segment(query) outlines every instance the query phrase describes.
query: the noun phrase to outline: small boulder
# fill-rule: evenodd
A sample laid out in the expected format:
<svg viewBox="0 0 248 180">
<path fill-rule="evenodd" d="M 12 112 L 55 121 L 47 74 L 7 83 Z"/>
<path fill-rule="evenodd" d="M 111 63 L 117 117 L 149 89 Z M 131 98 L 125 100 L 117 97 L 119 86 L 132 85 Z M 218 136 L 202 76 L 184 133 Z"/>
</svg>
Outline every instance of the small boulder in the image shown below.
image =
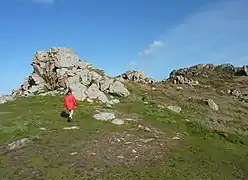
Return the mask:
<svg viewBox="0 0 248 180">
<path fill-rule="evenodd" d="M 80 129 L 80 128 L 76 126 L 71 126 L 73 127 L 65 127 L 62 129 L 67 130 L 76 130 Z"/>
<path fill-rule="evenodd" d="M 208 100 L 204 100 L 207 104 L 207 106 L 208 104 L 210 108 L 216 111 L 220 110 L 219 109 L 218 105 L 211 99 L 206 99 Z"/>
<path fill-rule="evenodd" d="M 240 90 L 236 89 L 233 90 L 232 89 L 230 94 L 234 96 L 238 97 L 242 96 L 242 92 L 241 94 Z"/>
<path fill-rule="evenodd" d="M 107 108 L 112 108 L 112 105 L 108 103 L 106 105 Z"/>
<path fill-rule="evenodd" d="M 29 142 L 29 138 L 25 138 L 18 140 L 11 143 L 7 145 L 7 149 L 11 150 L 23 147 L 24 146 Z"/>
<path fill-rule="evenodd" d="M 107 113 L 104 112 L 96 114 L 92 117 L 98 120 L 101 120 L 106 121 L 115 119 L 115 114 L 113 113 Z"/>
<path fill-rule="evenodd" d="M 110 100 L 109 104 L 113 105 L 116 104 L 120 103 L 121 102 L 117 99 L 114 99 Z"/>
<path fill-rule="evenodd" d="M 124 125 L 124 121 L 121 119 L 114 119 L 114 121 L 113 119 L 111 123 L 118 125 Z"/>
</svg>

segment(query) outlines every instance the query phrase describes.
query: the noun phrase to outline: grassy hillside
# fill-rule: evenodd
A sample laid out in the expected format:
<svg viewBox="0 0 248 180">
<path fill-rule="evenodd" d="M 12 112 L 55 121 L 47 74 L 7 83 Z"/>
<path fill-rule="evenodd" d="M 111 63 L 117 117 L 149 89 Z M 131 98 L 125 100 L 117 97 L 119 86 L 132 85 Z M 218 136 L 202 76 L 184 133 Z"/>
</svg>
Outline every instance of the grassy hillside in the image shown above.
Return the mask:
<svg viewBox="0 0 248 180">
<path fill-rule="evenodd" d="M 37 96 L 19 99 L 15 101 L 0 105 L 0 179 L 123 179 L 183 179 L 207 179 L 248 179 L 248 143 L 247 130 L 248 104 L 239 101 L 234 97 L 221 92 L 217 88 L 203 86 L 195 87 L 180 86 L 184 89 L 179 89 L 178 86 L 165 83 L 155 85 L 155 90 L 146 85 L 127 83 L 131 95 L 112 108 L 107 108 L 103 105 L 99 104 L 80 103 L 75 113 L 74 122 L 69 124 L 60 114 L 63 109 L 63 97 L 47 97 Z M 119 126 L 106 122 L 95 120 L 92 116 L 98 112 L 114 112 L 118 118 L 126 118 L 133 119 L 133 121 L 126 121 L 125 125 Z M 4 147 L 15 140 L 24 138 L 29 137 L 31 141 L 21 148 L 9 150 Z M 200 100 L 212 98 L 220 106 L 220 111 L 214 111 Z M 172 105 L 181 107 L 183 111 L 178 114 L 165 108 L 159 108 L 158 105 Z M 69 130 L 62 129 L 69 126 L 77 126 L 81 129 Z"/>
</svg>

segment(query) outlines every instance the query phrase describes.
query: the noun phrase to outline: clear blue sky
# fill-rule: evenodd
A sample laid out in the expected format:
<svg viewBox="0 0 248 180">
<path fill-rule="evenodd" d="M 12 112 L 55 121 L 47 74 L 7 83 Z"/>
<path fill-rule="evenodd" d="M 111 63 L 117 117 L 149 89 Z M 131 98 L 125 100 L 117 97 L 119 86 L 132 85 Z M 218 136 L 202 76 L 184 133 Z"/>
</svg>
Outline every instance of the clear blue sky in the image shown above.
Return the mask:
<svg viewBox="0 0 248 180">
<path fill-rule="evenodd" d="M 0 93 L 9 93 L 13 89 L 20 86 L 24 79 L 32 72 L 31 63 L 34 53 L 39 50 L 46 50 L 54 46 L 63 46 L 72 48 L 82 58 L 92 63 L 94 67 L 103 69 L 111 76 L 119 74 L 129 69 L 140 69 L 145 71 L 148 75 L 158 79 L 166 78 L 172 69 L 183 67 L 199 63 L 231 63 L 239 65 L 248 64 L 248 0 L 180 0 L 174 1 L 170 0 L 2 0 L 0 7 L 0 63 Z"/>
</svg>

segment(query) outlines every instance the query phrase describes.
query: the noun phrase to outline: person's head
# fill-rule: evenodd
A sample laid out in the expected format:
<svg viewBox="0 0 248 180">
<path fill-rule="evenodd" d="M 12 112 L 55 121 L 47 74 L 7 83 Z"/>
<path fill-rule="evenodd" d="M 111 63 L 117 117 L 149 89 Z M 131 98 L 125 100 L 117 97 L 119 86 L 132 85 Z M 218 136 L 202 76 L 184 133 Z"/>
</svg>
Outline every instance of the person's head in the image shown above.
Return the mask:
<svg viewBox="0 0 248 180">
<path fill-rule="evenodd" d="M 70 88 L 67 93 L 67 95 L 72 94 L 72 92 Z"/>
</svg>

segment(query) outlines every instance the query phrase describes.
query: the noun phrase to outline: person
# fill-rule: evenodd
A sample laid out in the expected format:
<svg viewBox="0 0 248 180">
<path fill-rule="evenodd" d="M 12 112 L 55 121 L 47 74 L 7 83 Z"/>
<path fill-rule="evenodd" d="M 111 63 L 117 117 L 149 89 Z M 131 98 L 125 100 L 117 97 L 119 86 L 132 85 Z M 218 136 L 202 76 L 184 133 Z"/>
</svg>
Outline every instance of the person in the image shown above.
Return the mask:
<svg viewBox="0 0 248 180">
<path fill-rule="evenodd" d="M 69 89 L 65 97 L 64 98 L 64 108 L 67 110 L 69 110 L 69 113 L 68 122 L 71 122 L 72 121 L 72 117 L 75 109 L 76 109 L 77 103 L 76 98 L 72 95 L 72 91 Z"/>
</svg>

